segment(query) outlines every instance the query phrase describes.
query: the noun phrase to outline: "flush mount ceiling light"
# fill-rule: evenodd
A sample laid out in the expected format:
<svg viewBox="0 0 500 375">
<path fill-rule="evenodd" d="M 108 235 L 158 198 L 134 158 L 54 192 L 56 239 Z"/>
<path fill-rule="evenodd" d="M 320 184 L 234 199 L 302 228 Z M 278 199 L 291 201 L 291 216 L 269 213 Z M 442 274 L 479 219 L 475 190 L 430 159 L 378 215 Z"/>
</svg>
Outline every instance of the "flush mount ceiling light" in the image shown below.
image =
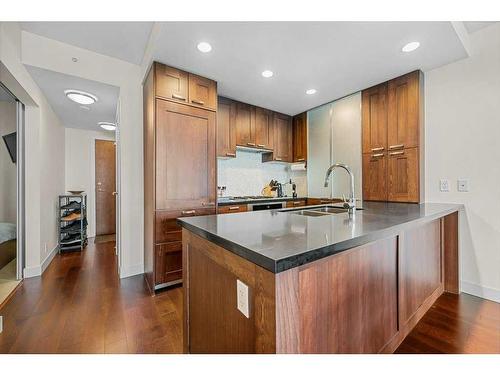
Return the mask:
<svg viewBox="0 0 500 375">
<path fill-rule="evenodd" d="M 211 51 L 212 49 L 212 47 L 209 43 L 205 42 L 200 42 L 199 44 L 198 42 L 197 49 L 200 51 L 204 53 L 207 53 Z"/>
<path fill-rule="evenodd" d="M 98 99 L 96 96 L 89 93 L 77 90 L 65 90 L 64 92 L 67 97 L 71 100 L 79 104 L 85 105 L 89 105 L 94 103 L 98 101 Z"/>
<path fill-rule="evenodd" d="M 411 52 L 419 48 L 420 44 L 418 41 L 414 41 L 414 42 L 407 43 L 406 45 L 402 47 L 402 51 L 405 52 Z"/>
<path fill-rule="evenodd" d="M 116 130 L 116 125 L 112 123 L 108 122 L 99 122 L 98 125 L 105 130 L 109 131 L 113 131 Z"/>
<path fill-rule="evenodd" d="M 263 77 L 268 78 L 272 77 L 275 74 L 271 71 L 269 70 L 265 70 L 261 73 Z"/>
<path fill-rule="evenodd" d="M 315 89 L 308 89 L 307 91 L 306 89 L 306 94 L 308 95 L 312 95 L 316 93 L 318 91 Z"/>
</svg>

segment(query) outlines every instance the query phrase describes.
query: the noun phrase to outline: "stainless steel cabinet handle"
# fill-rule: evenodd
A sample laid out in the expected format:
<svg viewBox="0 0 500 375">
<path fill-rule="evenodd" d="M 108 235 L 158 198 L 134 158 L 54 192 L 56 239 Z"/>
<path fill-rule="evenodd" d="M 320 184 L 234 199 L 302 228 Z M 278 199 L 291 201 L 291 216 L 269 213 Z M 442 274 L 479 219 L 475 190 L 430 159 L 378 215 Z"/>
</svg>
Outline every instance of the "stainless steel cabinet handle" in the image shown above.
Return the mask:
<svg viewBox="0 0 500 375">
<path fill-rule="evenodd" d="M 299 205 L 303 203 L 302 201 L 297 201 L 293 202 L 293 205 Z"/>
<path fill-rule="evenodd" d="M 401 155 L 404 154 L 404 151 L 400 151 L 396 152 L 392 152 L 388 154 L 391 156 Z"/>
<path fill-rule="evenodd" d="M 203 202 L 202 205 L 205 206 L 213 206 L 216 204 L 213 202 Z"/>
<path fill-rule="evenodd" d="M 231 210 L 237 210 L 241 207 L 237 206 L 232 206 L 227 209 Z"/>
<path fill-rule="evenodd" d="M 298 158 L 297 161 L 305 161 L 305 158 Z"/>
<path fill-rule="evenodd" d="M 183 215 L 187 215 L 194 214 L 197 212 L 194 210 L 185 210 L 187 211 L 182 211 L 181 214 Z"/>
<path fill-rule="evenodd" d="M 192 103 L 200 105 L 204 105 L 205 104 L 204 101 L 198 100 L 193 100 L 195 99 L 191 100 Z"/>
<path fill-rule="evenodd" d="M 247 142 L 247 145 L 250 146 L 255 146 L 255 143 Z"/>
<path fill-rule="evenodd" d="M 178 94 L 172 94 L 172 98 L 185 101 L 186 99 L 186 98 Z"/>
<path fill-rule="evenodd" d="M 320 203 L 331 203 L 331 201 L 329 200 L 320 200 Z"/>
<path fill-rule="evenodd" d="M 379 147 L 377 148 L 372 148 L 371 150 L 372 152 L 383 151 L 384 149 L 384 147 Z"/>
<path fill-rule="evenodd" d="M 263 148 L 267 146 L 263 144 L 262 144 L 257 144 L 258 147 L 262 147 Z"/>
<path fill-rule="evenodd" d="M 397 145 L 393 145 L 389 146 L 389 150 L 400 149 L 400 148 L 404 148 L 404 144 L 399 144 Z"/>
<path fill-rule="evenodd" d="M 275 157 L 275 160 L 278 161 L 282 161 L 282 158 L 278 157 Z"/>
<path fill-rule="evenodd" d="M 235 157 L 237 155 L 234 153 L 226 153 L 226 157 L 227 156 Z"/>
<path fill-rule="evenodd" d="M 382 153 L 377 153 L 379 154 L 374 154 L 370 157 L 375 158 L 382 157 L 385 155 Z"/>
</svg>

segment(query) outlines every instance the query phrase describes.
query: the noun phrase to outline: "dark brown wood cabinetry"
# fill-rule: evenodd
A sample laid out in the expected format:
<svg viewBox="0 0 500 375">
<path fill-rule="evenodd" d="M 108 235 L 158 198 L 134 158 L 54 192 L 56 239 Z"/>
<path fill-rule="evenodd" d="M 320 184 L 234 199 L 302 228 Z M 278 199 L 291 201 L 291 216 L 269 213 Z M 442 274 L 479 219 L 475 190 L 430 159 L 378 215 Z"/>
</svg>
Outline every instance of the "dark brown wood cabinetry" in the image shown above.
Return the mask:
<svg viewBox="0 0 500 375">
<path fill-rule="evenodd" d="M 234 128 L 236 107 L 235 102 L 225 98 L 219 98 L 218 102 L 217 117 L 217 157 L 236 157 L 236 139 L 235 126 Z"/>
<path fill-rule="evenodd" d="M 363 199 L 372 200 L 419 203 L 421 195 L 421 176 L 423 172 L 422 155 L 423 102 L 422 98 L 423 90 L 423 76 L 420 71 L 416 71 L 363 91 L 362 96 L 362 130 L 363 164 Z"/>
<path fill-rule="evenodd" d="M 305 112 L 300 114 L 293 117 L 293 129 L 292 133 L 293 143 L 293 162 L 305 162 L 307 159 L 307 112 Z"/>
<path fill-rule="evenodd" d="M 258 148 L 268 149 L 272 150 L 274 137 L 273 130 L 273 112 L 264 108 L 256 107 L 255 110 L 255 143 Z"/>
<path fill-rule="evenodd" d="M 286 207 L 288 208 L 299 207 L 306 206 L 306 201 L 305 199 L 303 200 L 295 200 L 286 202 Z"/>
<path fill-rule="evenodd" d="M 271 161 L 286 162 L 293 162 L 292 129 L 292 120 L 290 116 L 278 113 L 274 113 L 273 124 L 273 136 L 274 140 L 273 153 L 263 154 L 263 162 Z"/>
<path fill-rule="evenodd" d="M 245 103 L 235 102 L 235 124 L 236 144 L 240 146 L 249 147 L 256 147 L 255 136 L 255 107 Z"/>
<path fill-rule="evenodd" d="M 247 204 L 240 204 L 238 205 L 234 205 L 222 206 L 218 207 L 218 214 L 226 214 L 240 212 L 245 212 L 249 209 L 248 208 Z"/>
<path fill-rule="evenodd" d="M 205 78 L 184 72 L 158 63 L 154 63 L 144 84 L 144 203 L 145 207 L 144 232 L 144 252 L 146 281 L 152 290 L 180 282 L 182 278 L 181 228 L 176 221 L 178 217 L 215 214 L 216 194 L 216 108 L 217 102 L 216 83 Z M 231 147 L 230 139 L 226 147 Z"/>
</svg>

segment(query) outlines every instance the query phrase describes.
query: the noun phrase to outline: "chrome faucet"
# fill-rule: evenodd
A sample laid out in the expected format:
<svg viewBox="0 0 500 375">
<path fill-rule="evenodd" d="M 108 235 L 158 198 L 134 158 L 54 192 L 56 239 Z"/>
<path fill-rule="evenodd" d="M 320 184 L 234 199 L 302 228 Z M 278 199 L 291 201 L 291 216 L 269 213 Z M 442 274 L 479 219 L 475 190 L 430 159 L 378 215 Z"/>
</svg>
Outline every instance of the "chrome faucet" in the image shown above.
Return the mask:
<svg viewBox="0 0 500 375">
<path fill-rule="evenodd" d="M 356 205 L 354 185 L 354 175 L 350 167 L 345 164 L 337 163 L 330 166 L 327 170 L 325 180 L 324 187 L 328 187 L 329 183 L 329 178 L 334 169 L 341 168 L 345 170 L 349 174 L 350 180 L 350 196 L 349 200 L 344 199 L 343 207 L 348 209 L 349 214 L 354 214 L 356 210 Z"/>
</svg>

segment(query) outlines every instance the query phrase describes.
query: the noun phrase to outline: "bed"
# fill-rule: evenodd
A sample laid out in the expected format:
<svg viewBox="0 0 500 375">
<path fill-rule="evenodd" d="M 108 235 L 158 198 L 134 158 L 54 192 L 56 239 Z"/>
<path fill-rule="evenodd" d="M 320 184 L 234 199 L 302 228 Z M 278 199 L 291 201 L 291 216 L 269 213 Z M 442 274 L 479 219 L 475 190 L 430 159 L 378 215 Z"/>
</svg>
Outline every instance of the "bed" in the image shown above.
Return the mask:
<svg viewBox="0 0 500 375">
<path fill-rule="evenodd" d="M 11 223 L 7 223 L 1 222 L 0 225 L 0 269 L 1 269 L 15 258 L 16 258 L 17 252 L 16 229 L 16 225 Z"/>
</svg>

